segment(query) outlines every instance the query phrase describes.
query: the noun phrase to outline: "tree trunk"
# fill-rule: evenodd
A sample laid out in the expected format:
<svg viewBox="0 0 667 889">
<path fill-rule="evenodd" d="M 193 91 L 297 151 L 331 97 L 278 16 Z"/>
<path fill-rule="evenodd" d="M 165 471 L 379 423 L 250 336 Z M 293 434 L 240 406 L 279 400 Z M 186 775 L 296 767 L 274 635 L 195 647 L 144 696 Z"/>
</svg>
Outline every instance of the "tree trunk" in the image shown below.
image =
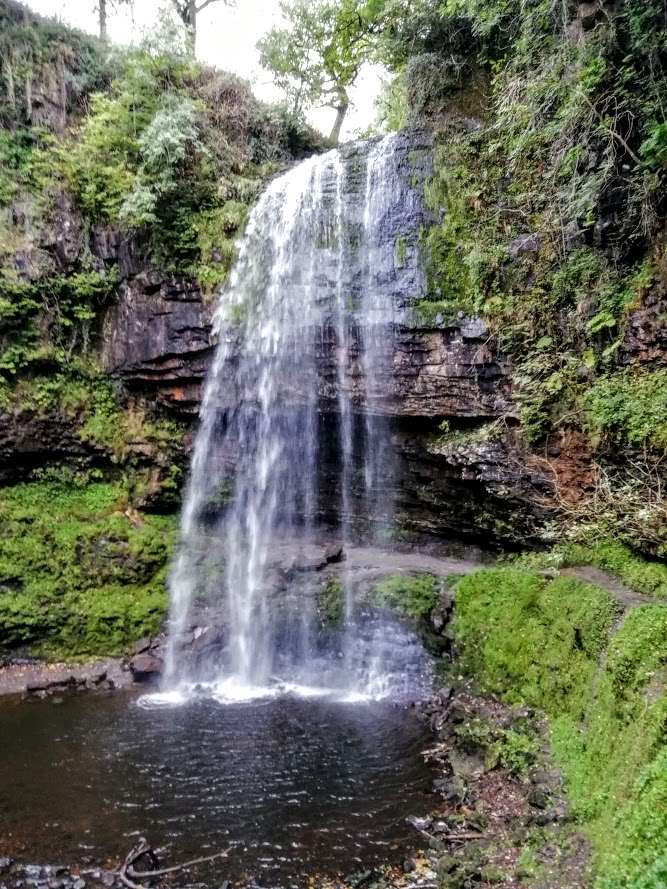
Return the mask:
<svg viewBox="0 0 667 889">
<path fill-rule="evenodd" d="M 349 107 L 349 100 L 347 95 L 340 95 L 340 104 L 336 108 L 336 119 L 329 139 L 335 144 L 338 144 L 344 120 Z"/>
<path fill-rule="evenodd" d="M 98 0 L 99 26 L 99 33 L 100 39 L 106 41 L 108 36 L 107 27 L 107 0 Z"/>
<path fill-rule="evenodd" d="M 188 0 L 187 9 L 187 21 L 185 22 L 187 33 L 187 37 L 193 57 L 196 55 L 197 20 L 197 9 L 196 0 Z"/>
<path fill-rule="evenodd" d="M 4 62 L 3 69 L 7 86 L 8 99 L 11 106 L 14 111 L 16 110 L 16 100 L 14 76 L 12 64 L 13 62 L 13 56 L 11 59 Z"/>
</svg>

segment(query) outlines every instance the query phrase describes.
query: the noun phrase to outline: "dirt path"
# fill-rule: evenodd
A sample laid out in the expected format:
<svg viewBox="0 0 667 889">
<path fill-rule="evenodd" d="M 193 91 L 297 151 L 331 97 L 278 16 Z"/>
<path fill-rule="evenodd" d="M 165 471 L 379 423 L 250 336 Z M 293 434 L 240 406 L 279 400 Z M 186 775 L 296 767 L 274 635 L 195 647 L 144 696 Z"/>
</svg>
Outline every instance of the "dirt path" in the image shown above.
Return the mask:
<svg viewBox="0 0 667 889">
<path fill-rule="evenodd" d="M 642 594 L 627 586 L 614 574 L 608 571 L 588 566 L 578 566 L 560 570 L 560 576 L 570 576 L 606 589 L 620 601 L 626 612 L 640 605 L 650 605 L 663 604 L 657 599 Z"/>
</svg>

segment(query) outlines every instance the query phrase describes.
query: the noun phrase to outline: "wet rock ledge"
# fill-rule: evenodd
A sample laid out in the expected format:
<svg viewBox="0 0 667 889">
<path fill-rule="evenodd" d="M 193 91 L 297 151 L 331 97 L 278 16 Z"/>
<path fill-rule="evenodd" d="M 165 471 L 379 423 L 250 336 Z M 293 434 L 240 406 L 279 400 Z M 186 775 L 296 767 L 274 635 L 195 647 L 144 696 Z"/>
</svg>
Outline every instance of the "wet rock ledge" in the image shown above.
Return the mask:
<svg viewBox="0 0 667 889">
<path fill-rule="evenodd" d="M 49 663 L 30 657 L 0 656 L 0 695 L 23 695 L 28 699 L 51 699 L 57 702 L 63 694 L 87 691 L 115 691 L 137 684 L 151 683 L 157 680 L 162 670 L 165 636 L 158 636 L 138 642 L 129 658 L 110 658 L 81 664 Z"/>
</svg>

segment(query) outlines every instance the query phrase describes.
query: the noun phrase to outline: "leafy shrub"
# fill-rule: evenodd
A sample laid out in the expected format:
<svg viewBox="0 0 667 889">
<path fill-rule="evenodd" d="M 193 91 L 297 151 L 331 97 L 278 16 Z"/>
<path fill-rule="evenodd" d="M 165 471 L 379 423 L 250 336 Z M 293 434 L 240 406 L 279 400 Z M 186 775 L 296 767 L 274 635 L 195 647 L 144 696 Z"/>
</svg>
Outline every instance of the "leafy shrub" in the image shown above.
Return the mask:
<svg viewBox="0 0 667 889">
<path fill-rule="evenodd" d="M 636 369 L 628 368 L 599 378 L 585 395 L 583 401 L 588 425 L 592 433 L 599 439 L 605 438 L 617 446 L 647 446 L 664 450 L 667 446 L 667 369 Z"/>
<path fill-rule="evenodd" d="M 642 144 L 640 150 L 643 157 L 649 166 L 656 169 L 664 168 L 667 164 L 667 123 L 653 123 L 649 128 L 649 136 Z"/>
</svg>

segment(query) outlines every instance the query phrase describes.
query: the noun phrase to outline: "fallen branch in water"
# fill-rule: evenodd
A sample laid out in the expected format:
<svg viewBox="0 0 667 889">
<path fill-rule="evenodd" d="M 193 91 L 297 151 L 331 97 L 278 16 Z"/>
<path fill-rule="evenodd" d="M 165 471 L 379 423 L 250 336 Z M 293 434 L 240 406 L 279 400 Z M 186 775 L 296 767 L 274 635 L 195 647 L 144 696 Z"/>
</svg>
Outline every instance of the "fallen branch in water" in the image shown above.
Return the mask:
<svg viewBox="0 0 667 889">
<path fill-rule="evenodd" d="M 187 861 L 181 864 L 159 869 L 159 862 L 152 848 L 145 838 L 140 838 L 138 844 L 130 851 L 118 872 L 120 880 L 127 889 L 142 889 L 142 883 L 137 881 L 152 879 L 181 871 L 190 867 L 227 857 L 232 848 L 231 846 L 221 852 Z M 153 869 L 146 871 L 137 871 L 133 866 L 146 857 L 150 858 Z"/>
</svg>

